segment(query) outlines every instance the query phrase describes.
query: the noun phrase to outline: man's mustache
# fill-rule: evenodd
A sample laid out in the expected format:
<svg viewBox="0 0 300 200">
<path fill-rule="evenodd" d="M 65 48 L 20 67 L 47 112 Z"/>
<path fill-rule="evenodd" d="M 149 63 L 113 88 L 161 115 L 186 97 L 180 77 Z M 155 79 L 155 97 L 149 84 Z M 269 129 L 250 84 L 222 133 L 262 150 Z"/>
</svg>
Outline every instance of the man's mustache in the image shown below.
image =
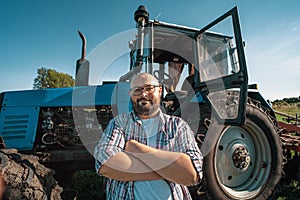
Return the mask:
<svg viewBox="0 0 300 200">
<path fill-rule="evenodd" d="M 152 101 L 152 99 L 148 98 L 143 98 L 145 97 L 138 99 L 137 100 L 137 101 L 141 101 L 143 100 L 146 101 L 144 100 L 148 101 Z"/>
<path fill-rule="evenodd" d="M 137 99 L 137 101 L 138 105 L 141 101 L 151 101 L 149 102 L 153 103 L 152 99 L 143 97 L 144 98 Z"/>
</svg>

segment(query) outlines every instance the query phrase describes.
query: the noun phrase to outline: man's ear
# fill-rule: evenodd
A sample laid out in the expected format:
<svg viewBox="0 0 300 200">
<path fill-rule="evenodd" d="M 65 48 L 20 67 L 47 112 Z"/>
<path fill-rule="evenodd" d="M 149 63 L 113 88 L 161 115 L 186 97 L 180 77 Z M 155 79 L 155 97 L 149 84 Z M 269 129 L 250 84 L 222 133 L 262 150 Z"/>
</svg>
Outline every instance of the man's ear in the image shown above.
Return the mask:
<svg viewBox="0 0 300 200">
<path fill-rule="evenodd" d="M 159 91 L 161 96 L 162 95 L 163 87 L 161 86 L 159 86 Z"/>
</svg>

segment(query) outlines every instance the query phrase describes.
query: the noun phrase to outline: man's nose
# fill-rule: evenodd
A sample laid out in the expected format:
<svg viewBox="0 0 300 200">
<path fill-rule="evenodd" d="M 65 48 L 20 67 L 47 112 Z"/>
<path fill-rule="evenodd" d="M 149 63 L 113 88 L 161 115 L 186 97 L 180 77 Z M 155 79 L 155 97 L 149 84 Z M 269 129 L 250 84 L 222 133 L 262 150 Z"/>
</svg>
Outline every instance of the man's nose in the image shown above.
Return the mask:
<svg viewBox="0 0 300 200">
<path fill-rule="evenodd" d="M 141 96 L 145 97 L 148 96 L 148 92 L 144 89 L 145 90 L 142 90 Z"/>
</svg>

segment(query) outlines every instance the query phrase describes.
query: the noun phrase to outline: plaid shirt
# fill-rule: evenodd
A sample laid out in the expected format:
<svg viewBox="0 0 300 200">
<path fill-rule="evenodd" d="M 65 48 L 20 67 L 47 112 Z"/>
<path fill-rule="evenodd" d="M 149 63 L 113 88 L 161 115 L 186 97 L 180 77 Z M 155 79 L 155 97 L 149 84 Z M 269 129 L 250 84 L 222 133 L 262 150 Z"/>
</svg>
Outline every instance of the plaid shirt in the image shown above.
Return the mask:
<svg viewBox="0 0 300 200">
<path fill-rule="evenodd" d="M 96 146 L 94 155 L 96 160 L 95 164 L 97 173 L 104 162 L 119 152 L 124 151 L 126 142 L 127 141 L 132 139 L 144 144 L 147 144 L 147 137 L 142 127 L 141 120 L 133 111 L 128 114 L 121 114 L 112 119 L 107 127 L 100 140 L 98 145 Z M 158 149 L 176 152 L 182 152 L 189 155 L 196 170 L 199 175 L 200 179 L 202 179 L 202 162 L 203 158 L 195 140 L 194 135 L 188 124 L 178 117 L 167 115 L 160 112 L 160 117 L 159 130 L 157 136 L 156 148 Z M 134 182 L 118 181 L 119 180 L 108 179 L 106 189 L 106 199 L 134 199 Z M 171 189 L 173 195 L 173 199 L 176 200 L 191 199 L 187 186 L 180 185 L 173 182 L 167 181 Z"/>
</svg>

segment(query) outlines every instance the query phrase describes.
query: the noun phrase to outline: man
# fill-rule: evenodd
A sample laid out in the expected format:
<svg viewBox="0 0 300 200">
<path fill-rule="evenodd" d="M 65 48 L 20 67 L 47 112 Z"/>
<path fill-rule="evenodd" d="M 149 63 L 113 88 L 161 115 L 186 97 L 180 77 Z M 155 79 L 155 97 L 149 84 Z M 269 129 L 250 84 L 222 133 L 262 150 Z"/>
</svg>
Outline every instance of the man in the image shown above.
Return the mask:
<svg viewBox="0 0 300 200">
<path fill-rule="evenodd" d="M 112 119 L 107 127 L 95 149 L 96 169 L 99 174 L 108 178 L 106 194 L 107 199 L 181 199 L 191 199 L 190 195 L 186 186 L 198 184 L 202 177 L 202 155 L 195 141 L 193 133 L 187 123 L 180 118 L 163 114 L 160 109 L 160 101 L 162 89 L 156 78 L 149 74 L 143 73 L 134 76 L 131 82 L 129 94 L 130 94 L 133 107 L 133 111 L 127 114 L 121 114 Z"/>
</svg>

